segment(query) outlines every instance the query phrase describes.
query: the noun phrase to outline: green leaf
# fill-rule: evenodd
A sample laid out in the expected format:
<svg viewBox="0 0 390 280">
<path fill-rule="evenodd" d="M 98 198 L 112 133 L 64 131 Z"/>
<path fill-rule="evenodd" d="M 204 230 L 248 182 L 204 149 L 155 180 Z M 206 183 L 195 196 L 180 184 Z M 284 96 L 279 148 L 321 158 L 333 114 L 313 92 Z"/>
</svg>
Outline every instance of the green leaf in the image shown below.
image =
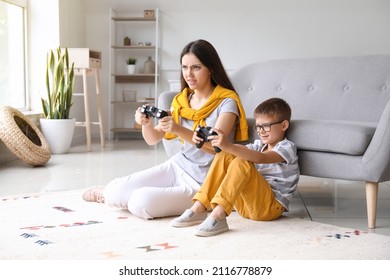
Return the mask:
<svg viewBox="0 0 390 280">
<path fill-rule="evenodd" d="M 57 48 L 55 56 L 52 50 L 47 54 L 46 77 L 47 100 L 41 99 L 43 111 L 46 118 L 55 119 L 68 119 L 70 114 L 70 109 L 73 105 L 72 100 L 75 75 L 74 74 L 74 62 L 69 69 L 69 56 L 67 47 L 63 53 L 61 48 Z"/>
</svg>

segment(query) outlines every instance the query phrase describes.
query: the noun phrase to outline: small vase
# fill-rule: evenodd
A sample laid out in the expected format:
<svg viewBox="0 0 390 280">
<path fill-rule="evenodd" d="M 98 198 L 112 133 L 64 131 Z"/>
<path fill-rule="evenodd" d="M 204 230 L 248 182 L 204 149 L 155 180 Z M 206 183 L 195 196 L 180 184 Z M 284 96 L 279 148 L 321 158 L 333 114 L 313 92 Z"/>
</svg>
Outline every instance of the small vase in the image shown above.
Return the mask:
<svg viewBox="0 0 390 280">
<path fill-rule="evenodd" d="M 131 74 L 135 74 L 135 64 L 128 64 L 127 66 L 128 74 L 133 75 Z"/>
<path fill-rule="evenodd" d="M 126 46 L 130 46 L 131 44 L 131 39 L 129 37 L 125 37 L 124 40 L 124 45 Z"/>
<path fill-rule="evenodd" d="M 144 66 L 144 73 L 147 74 L 153 74 L 155 70 L 155 63 L 152 59 L 151 56 L 148 56 L 148 59 L 145 61 Z"/>
</svg>

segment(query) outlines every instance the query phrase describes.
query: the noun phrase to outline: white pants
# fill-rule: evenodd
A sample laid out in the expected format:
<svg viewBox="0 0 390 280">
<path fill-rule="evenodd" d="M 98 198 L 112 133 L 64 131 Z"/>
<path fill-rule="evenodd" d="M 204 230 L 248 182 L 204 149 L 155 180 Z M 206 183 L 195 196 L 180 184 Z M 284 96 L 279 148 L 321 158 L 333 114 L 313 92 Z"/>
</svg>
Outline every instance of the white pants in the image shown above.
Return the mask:
<svg viewBox="0 0 390 280">
<path fill-rule="evenodd" d="M 181 215 L 186 209 L 191 207 L 192 203 L 192 198 L 199 189 L 200 185 L 174 162 L 170 158 L 168 161 L 148 169 L 123 177 L 114 179 L 107 184 L 104 192 L 105 204 L 112 207 L 113 206 L 129 210 L 132 214 L 145 219 L 151 219 L 161 217 Z"/>
</svg>

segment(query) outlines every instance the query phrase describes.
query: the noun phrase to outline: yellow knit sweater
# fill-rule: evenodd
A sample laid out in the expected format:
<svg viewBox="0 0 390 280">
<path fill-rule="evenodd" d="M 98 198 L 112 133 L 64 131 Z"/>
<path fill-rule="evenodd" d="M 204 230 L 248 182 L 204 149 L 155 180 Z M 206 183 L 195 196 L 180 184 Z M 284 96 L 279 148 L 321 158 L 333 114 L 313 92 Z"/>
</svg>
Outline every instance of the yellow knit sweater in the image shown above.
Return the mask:
<svg viewBox="0 0 390 280">
<path fill-rule="evenodd" d="M 205 120 L 209 115 L 212 112 L 219 106 L 223 99 L 230 98 L 234 99 L 236 101 L 239 111 L 240 118 L 237 129 L 236 128 L 235 139 L 237 141 L 244 141 L 248 139 L 248 127 L 245 112 L 242 105 L 238 95 L 235 92 L 217 85 L 214 90 L 206 104 L 203 105 L 200 109 L 196 110 L 191 108 L 189 104 L 188 97 L 191 92 L 189 88 L 185 88 L 182 92 L 176 95 L 173 100 L 171 106 L 173 109 L 171 113 L 173 118 L 176 123 L 179 123 L 179 116 L 189 119 L 194 121 L 193 131 L 194 130 L 199 126 L 197 125 L 206 126 Z M 166 139 L 172 139 L 177 137 L 177 135 L 168 132 L 164 135 Z"/>
</svg>

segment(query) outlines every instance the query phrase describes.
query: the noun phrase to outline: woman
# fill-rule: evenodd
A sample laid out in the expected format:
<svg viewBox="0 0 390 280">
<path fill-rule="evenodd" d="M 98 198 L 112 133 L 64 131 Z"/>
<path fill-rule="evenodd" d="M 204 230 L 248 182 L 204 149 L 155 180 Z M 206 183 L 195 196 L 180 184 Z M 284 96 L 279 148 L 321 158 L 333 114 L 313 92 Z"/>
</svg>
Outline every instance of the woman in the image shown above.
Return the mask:
<svg viewBox="0 0 390 280">
<path fill-rule="evenodd" d="M 204 40 L 197 40 L 186 45 L 181 54 L 181 80 L 182 90 L 173 100 L 170 115 L 159 120 L 155 127 L 152 118 L 147 118 L 138 107 L 135 116 L 136 122 L 142 126 L 142 133 L 145 140 L 149 145 L 154 145 L 160 142 L 163 138 L 170 139 L 179 137 L 183 145 L 179 152 L 163 163 L 148 169 L 115 179 L 108 183 L 106 187 L 94 187 L 85 192 L 83 196 L 85 201 L 102 202 L 108 205 L 128 209 L 132 214 L 147 219 L 169 216 L 177 216 L 192 205 L 192 198 L 198 190 L 206 175 L 215 154 L 214 149 L 210 143 L 205 143 L 201 149 L 196 148 L 192 140 L 194 133 L 198 126 L 207 126 L 219 128 L 232 140 L 241 141 L 247 140 L 248 134 L 245 112 L 230 80 L 214 47 L 208 42 Z"/>
</svg>

